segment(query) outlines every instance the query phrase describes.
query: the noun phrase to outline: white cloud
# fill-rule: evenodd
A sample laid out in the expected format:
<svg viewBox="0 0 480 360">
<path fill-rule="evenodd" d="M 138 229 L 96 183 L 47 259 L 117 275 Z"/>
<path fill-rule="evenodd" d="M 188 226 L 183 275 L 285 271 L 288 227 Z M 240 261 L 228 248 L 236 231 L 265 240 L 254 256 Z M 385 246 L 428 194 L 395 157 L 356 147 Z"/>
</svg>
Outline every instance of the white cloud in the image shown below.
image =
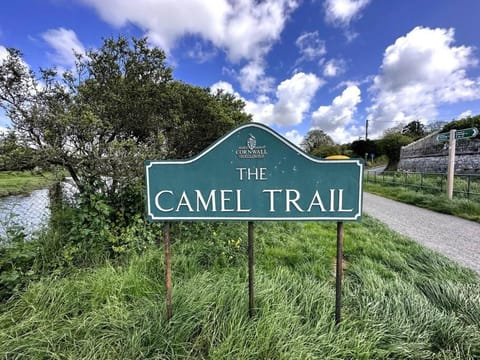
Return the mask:
<svg viewBox="0 0 480 360">
<path fill-rule="evenodd" d="M 368 117 L 372 125 L 372 136 L 379 135 L 387 128 L 397 123 L 407 123 L 414 120 L 419 120 L 427 123 L 435 120 L 438 106 L 444 103 L 453 103 L 480 98 L 480 83 L 478 79 L 470 79 L 467 75 L 467 69 L 477 64 L 477 60 L 473 56 L 473 48 L 465 46 L 454 46 L 454 29 L 435 29 L 416 27 L 406 35 L 397 39 L 393 45 L 388 46 L 385 52 L 380 72 L 374 79 L 374 83 L 370 90 L 374 93 L 373 105 L 368 109 L 369 113 Z"/>
<path fill-rule="evenodd" d="M 216 56 L 217 54 L 217 50 L 208 45 L 201 42 L 197 42 L 193 48 L 188 51 L 187 52 L 187 56 L 193 59 L 199 63 L 204 63 L 210 60 Z"/>
<path fill-rule="evenodd" d="M 459 115 L 458 115 L 457 119 L 461 119 L 469 117 L 471 117 L 473 114 L 472 110 L 467 110 L 463 112 Z"/>
<path fill-rule="evenodd" d="M 351 85 L 344 90 L 341 95 L 335 97 L 331 105 L 325 106 L 320 106 L 312 115 L 312 124 L 313 128 L 320 128 L 333 138 L 336 142 L 341 143 L 347 142 L 352 140 L 352 136 L 348 134 L 357 134 L 358 132 L 351 130 L 347 131 L 347 127 L 351 126 L 354 119 L 354 115 L 357 109 L 357 105 L 361 102 L 361 90 L 355 85 Z"/>
<path fill-rule="evenodd" d="M 234 91 L 233 86 L 229 83 L 225 81 L 219 81 L 210 86 L 210 89 L 212 93 L 215 93 L 219 90 L 223 90 L 224 92 L 232 94 L 238 97 L 241 97 L 238 93 Z"/>
<path fill-rule="evenodd" d="M 235 95 L 245 102 L 245 111 L 253 116 L 253 121 L 264 123 L 268 125 L 289 126 L 300 124 L 304 119 L 305 113 L 309 110 L 312 99 L 318 89 L 324 84 L 324 80 L 320 79 L 313 74 L 297 73 L 289 79 L 285 80 L 279 84 L 276 90 L 276 102 L 272 101 L 268 96 L 262 95 L 257 97 L 255 101 L 247 100 L 241 97 L 238 93 L 234 91 L 233 86 L 227 82 L 221 81 L 216 83 L 211 86 L 212 91 L 222 89 Z"/>
<path fill-rule="evenodd" d="M 260 97 L 253 101 L 245 100 L 246 105 L 245 110 L 247 113 L 252 115 L 252 120 L 256 122 L 265 123 L 263 124 L 271 125 L 275 123 L 273 116 L 274 110 L 274 104 L 272 104 L 268 98 L 264 97 Z"/>
<path fill-rule="evenodd" d="M 83 45 L 77 37 L 76 33 L 72 30 L 61 28 L 56 29 L 51 29 L 42 34 L 42 38 L 54 49 L 54 53 L 50 54 L 53 61 L 59 65 L 70 66 L 74 65 L 76 59 L 75 57 L 75 53 L 85 53 L 85 49 Z"/>
<path fill-rule="evenodd" d="M 325 20 L 332 25 L 347 28 L 350 24 L 352 20 L 358 18 L 362 10 L 369 4 L 370 0 L 326 0 L 324 4 L 325 10 Z"/>
<path fill-rule="evenodd" d="M 93 7 L 105 21 L 117 27 L 133 24 L 144 30 L 152 42 L 168 51 L 174 47 L 177 40 L 185 35 L 195 35 L 226 51 L 230 60 L 236 62 L 242 59 L 258 59 L 265 55 L 273 44 L 279 40 L 281 33 L 290 14 L 298 5 L 297 0 L 267 0 L 259 2 L 255 0 L 240 0 L 236 1 L 226 0 L 209 1 L 199 0 L 166 0 L 162 1 L 140 0 L 134 1 L 112 0 L 82 0 Z"/>
<path fill-rule="evenodd" d="M 346 68 L 345 62 L 341 59 L 331 59 L 325 63 L 323 71 L 323 75 L 326 77 L 334 77 L 339 75 L 345 72 L 345 66 Z"/>
<path fill-rule="evenodd" d="M 352 30 L 350 26 L 352 21 L 361 17 L 362 10 L 369 4 L 370 0 L 326 0 L 324 4 L 325 14 L 325 21 L 336 27 L 344 29 L 344 34 L 348 42 L 353 41 L 359 34 Z"/>
<path fill-rule="evenodd" d="M 274 105 L 270 101 L 269 97 L 262 95 L 257 97 L 256 101 L 251 101 L 244 98 L 237 92 L 236 92 L 231 84 L 225 81 L 220 81 L 210 86 L 210 88 L 212 93 L 216 93 L 220 89 L 235 96 L 245 102 L 245 112 L 253 116 L 253 121 L 268 124 L 272 123 L 272 118 Z"/>
<path fill-rule="evenodd" d="M 304 138 L 304 136 L 300 134 L 297 130 L 294 129 L 287 132 L 286 132 L 284 136 L 290 141 L 296 145 L 299 147 Z"/>
<path fill-rule="evenodd" d="M 325 41 L 320 39 L 319 35 L 317 31 L 313 32 L 305 33 L 298 37 L 296 41 L 296 45 L 299 49 L 301 54 L 301 60 L 305 60 L 310 61 L 318 59 L 325 55 L 327 52 Z"/>
<path fill-rule="evenodd" d="M 7 49 L 3 46 L 0 45 L 0 61 L 2 61 L 6 59 L 8 55 L 8 53 Z"/>
<path fill-rule="evenodd" d="M 275 105 L 273 113 L 273 122 L 278 125 L 287 126 L 300 124 L 303 120 L 304 113 L 309 110 L 311 101 L 319 87 L 323 85 L 324 81 L 320 79 L 313 74 L 306 74 L 302 72 L 296 74 L 291 78 L 283 81 L 277 88 L 276 94 L 278 101 Z"/>
<path fill-rule="evenodd" d="M 265 75 L 264 62 L 261 60 L 254 60 L 251 61 L 241 69 L 238 77 L 242 90 L 248 92 L 257 91 L 261 93 L 271 92 L 274 83 L 274 79 Z"/>
</svg>

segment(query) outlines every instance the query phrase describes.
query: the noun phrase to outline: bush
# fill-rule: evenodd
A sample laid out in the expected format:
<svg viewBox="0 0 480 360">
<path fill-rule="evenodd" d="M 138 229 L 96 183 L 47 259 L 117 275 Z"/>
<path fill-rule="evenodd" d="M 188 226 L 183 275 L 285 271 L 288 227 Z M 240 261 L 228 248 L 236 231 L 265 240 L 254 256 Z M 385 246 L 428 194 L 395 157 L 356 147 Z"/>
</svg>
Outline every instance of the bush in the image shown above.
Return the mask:
<svg viewBox="0 0 480 360">
<path fill-rule="evenodd" d="M 28 240 L 24 230 L 21 226 L 15 224 L 7 227 L 6 236 L 0 241 L 0 303 L 5 301 L 13 295 L 23 289 L 30 281 L 39 279 L 39 274 L 35 270 L 34 265 L 37 252 L 36 243 Z"/>
</svg>

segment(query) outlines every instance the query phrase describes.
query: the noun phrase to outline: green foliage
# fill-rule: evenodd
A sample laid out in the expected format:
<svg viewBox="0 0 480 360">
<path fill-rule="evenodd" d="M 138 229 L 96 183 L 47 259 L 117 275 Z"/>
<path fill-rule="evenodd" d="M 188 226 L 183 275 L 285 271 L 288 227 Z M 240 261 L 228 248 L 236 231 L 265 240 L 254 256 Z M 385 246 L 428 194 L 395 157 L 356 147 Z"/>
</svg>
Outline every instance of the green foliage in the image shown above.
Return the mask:
<svg viewBox="0 0 480 360">
<path fill-rule="evenodd" d="M 345 152 L 344 151 L 340 145 L 320 145 L 310 151 L 310 154 L 317 157 L 326 157 L 332 155 L 341 155 Z"/>
<path fill-rule="evenodd" d="M 459 120 L 453 121 L 447 124 L 442 128 L 441 132 L 447 132 L 453 129 L 459 130 L 460 129 L 475 127 L 480 130 L 480 115 L 478 115 L 471 117 L 467 117 Z M 476 138 L 480 138 L 480 133 L 479 135 L 478 134 Z"/>
<path fill-rule="evenodd" d="M 400 153 L 401 147 L 407 145 L 412 142 L 412 139 L 400 133 L 389 133 L 377 142 L 381 150 L 381 153 L 387 156 L 389 160 L 386 170 L 396 170 L 398 163 L 400 159 Z"/>
<path fill-rule="evenodd" d="M 14 294 L 18 293 L 23 290 L 26 284 L 33 280 L 38 280 L 39 277 L 34 268 L 34 263 L 36 255 L 36 245 L 27 239 L 22 227 L 16 224 L 14 219 L 10 219 L 10 225 L 6 229 L 6 235 L 4 239 L 0 239 L 0 303 L 4 302 Z"/>
<path fill-rule="evenodd" d="M 173 291 L 173 317 L 169 322 L 165 318 L 164 260 L 162 249 L 148 251 L 141 256 L 134 256 L 128 264 L 116 267 L 107 264 L 96 269 L 75 273 L 63 279 L 47 278 L 31 285 L 23 295 L 9 302 L 0 315 L 0 358 L 33 358 L 132 359 L 136 358 L 239 359 L 474 359 L 480 357 L 480 280 L 475 274 L 389 230 L 380 223 L 366 216 L 363 222 L 345 224 L 345 279 L 343 289 L 343 321 L 338 328 L 334 323 L 335 283 L 334 279 L 335 223 L 258 223 L 255 227 L 255 315 L 249 320 L 247 309 L 247 276 L 245 255 L 232 263 L 210 262 L 202 265 L 195 253 L 206 255 L 204 244 L 215 230 L 218 239 L 225 243 L 246 230 L 246 224 L 180 224 L 172 229 Z"/>
<path fill-rule="evenodd" d="M 402 130 L 402 134 L 413 139 L 413 140 L 417 140 L 425 136 L 426 135 L 426 131 L 425 126 L 424 124 L 417 120 L 411 122 L 404 126 Z"/>
<path fill-rule="evenodd" d="M 15 225 L 15 219 L 9 219 L 8 232 L 0 242 L 0 285 L 2 289 L 0 293 L 0 303 L 23 289 L 32 281 L 48 275 L 64 276 L 79 268 L 96 267 L 108 260 L 118 264 L 125 263 L 135 254 L 143 253 L 154 245 L 162 232 L 158 224 L 147 224 L 142 213 L 138 211 L 138 201 L 143 205 L 143 198 L 135 187 L 130 193 L 124 191 L 113 199 L 108 199 L 101 193 L 80 196 L 74 206 L 60 200 L 51 202 L 51 217 L 47 228 L 27 238 L 22 226 Z"/>
<path fill-rule="evenodd" d="M 155 243 L 155 239 L 159 236 L 158 227 L 154 225 L 148 226 L 145 221 L 142 213 L 136 213 L 130 209 L 126 201 L 123 205 L 119 200 L 115 205 L 102 194 L 80 196 L 76 207 L 71 209 L 71 217 L 68 221 L 68 228 L 63 223 L 62 227 L 65 234 L 65 239 L 62 246 L 63 258 L 65 262 L 78 267 L 86 267 L 98 265 L 107 259 L 124 260 L 133 254 L 142 252 Z"/>
<path fill-rule="evenodd" d="M 370 157 L 365 165 L 369 168 L 382 166 L 386 166 L 388 163 L 388 158 L 384 155 L 379 155 L 381 156 L 377 156 L 372 160 Z"/>
<path fill-rule="evenodd" d="M 20 143 L 17 135 L 13 132 L 9 132 L 6 134 L 0 135 L 0 171 L 21 171 L 34 169 L 36 165 L 36 152 L 32 149 Z"/>
<path fill-rule="evenodd" d="M 85 55 L 78 54 L 75 69 L 59 74 L 53 69 L 41 70 L 38 78 L 22 60 L 22 54 L 17 50 L 8 48 L 8 55 L 0 66 L 0 104 L 27 146 L 39 149 L 39 162 L 64 166 L 81 192 L 92 194 L 99 192 L 111 195 L 139 182 L 143 177 L 143 161 L 148 158 L 180 157 L 191 156 L 237 125 L 250 120 L 250 116 L 243 113 L 244 103 L 228 94 L 211 94 L 209 90 L 173 81 L 171 69 L 165 65 L 165 54 L 161 49 L 149 46 L 146 38 L 129 40 L 123 37 L 116 39 L 105 39 L 100 48 L 87 51 Z"/>
<path fill-rule="evenodd" d="M 181 82 L 175 81 L 169 84 L 170 103 L 168 105 L 173 115 L 170 121 L 164 125 L 168 149 L 167 158 L 187 158 L 197 154 L 235 127 L 251 120 L 251 116 L 243 113 L 244 103 L 230 94 L 220 91 L 215 94 L 211 94 L 210 89 L 191 86 Z"/>
<path fill-rule="evenodd" d="M 370 140 L 364 141 L 366 140 L 358 140 L 353 142 L 350 146 L 351 151 L 352 150 L 356 157 L 364 158 L 366 153 L 371 154 L 375 154 L 375 156 L 379 156 L 381 152 L 381 150 L 378 145 L 377 141 Z"/>
<path fill-rule="evenodd" d="M 304 150 L 306 152 L 310 154 L 317 148 L 324 146 L 331 146 L 335 145 L 333 139 L 322 130 L 318 129 L 313 129 L 308 132 L 301 144 L 301 146 Z"/>
</svg>

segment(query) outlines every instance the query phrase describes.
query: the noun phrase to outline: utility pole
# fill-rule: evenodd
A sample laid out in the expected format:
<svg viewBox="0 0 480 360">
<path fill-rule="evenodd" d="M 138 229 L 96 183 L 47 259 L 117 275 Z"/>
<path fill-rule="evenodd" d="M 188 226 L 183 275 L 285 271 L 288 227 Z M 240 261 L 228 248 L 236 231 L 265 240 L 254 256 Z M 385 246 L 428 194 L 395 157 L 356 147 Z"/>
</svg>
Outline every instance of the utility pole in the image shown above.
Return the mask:
<svg viewBox="0 0 480 360">
<path fill-rule="evenodd" d="M 369 121 L 367 118 L 366 122 L 365 131 L 365 141 L 369 140 L 368 139 L 368 125 Z"/>
</svg>

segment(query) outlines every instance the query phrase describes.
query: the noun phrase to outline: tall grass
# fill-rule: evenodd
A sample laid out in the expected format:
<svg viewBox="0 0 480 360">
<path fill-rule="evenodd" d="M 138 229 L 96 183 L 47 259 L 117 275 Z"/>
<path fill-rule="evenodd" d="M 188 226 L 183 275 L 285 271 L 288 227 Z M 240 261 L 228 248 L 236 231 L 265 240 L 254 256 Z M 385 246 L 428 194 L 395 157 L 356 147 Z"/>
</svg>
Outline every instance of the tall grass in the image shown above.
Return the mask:
<svg viewBox="0 0 480 360">
<path fill-rule="evenodd" d="M 47 278 L 31 285 L 24 294 L 10 301 L 0 316 L 0 358 L 15 359 L 346 359 L 480 359 L 480 280 L 475 274 L 389 230 L 376 220 L 366 217 L 363 224 L 345 224 L 345 269 L 343 321 L 337 329 L 334 323 L 335 280 L 333 268 L 335 249 L 335 223 L 258 223 L 255 230 L 255 316 L 248 319 L 247 269 L 245 252 L 246 224 L 218 224 L 191 231 L 189 227 L 176 227 L 172 246 L 173 274 L 173 316 L 169 323 L 165 319 L 163 265 L 163 255 L 161 248 L 133 258 L 128 265 L 114 267 L 108 263 L 97 269 L 81 271 L 63 279 Z M 197 236 L 203 228 L 202 239 Z"/>
</svg>

